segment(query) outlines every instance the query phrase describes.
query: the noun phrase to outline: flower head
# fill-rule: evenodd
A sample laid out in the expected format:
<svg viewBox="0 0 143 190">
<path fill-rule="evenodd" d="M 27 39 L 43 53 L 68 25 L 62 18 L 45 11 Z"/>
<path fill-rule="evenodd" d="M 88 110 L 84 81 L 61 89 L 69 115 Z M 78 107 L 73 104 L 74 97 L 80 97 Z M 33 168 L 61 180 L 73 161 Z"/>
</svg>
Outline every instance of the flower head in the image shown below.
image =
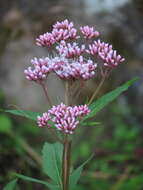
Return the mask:
<svg viewBox="0 0 143 190">
<path fill-rule="evenodd" d="M 28 80 L 37 81 L 45 80 L 50 72 L 54 70 L 54 66 L 55 66 L 48 57 L 44 58 L 38 58 L 40 59 L 36 58 L 32 59 L 31 62 L 33 66 L 34 67 L 28 67 L 24 72 L 26 76 L 26 77 Z"/>
<path fill-rule="evenodd" d="M 61 104 L 57 106 L 53 106 L 48 112 L 43 114 L 42 117 L 38 116 L 37 121 L 39 127 L 43 127 L 47 126 L 50 127 L 48 123 L 49 119 L 50 120 L 54 123 L 56 128 L 64 133 L 71 134 L 73 133 L 79 123 L 78 117 L 79 118 L 81 118 L 87 115 L 90 111 L 87 105 L 73 106 L 66 106 L 65 104 L 61 103 Z"/>
<path fill-rule="evenodd" d="M 49 47 L 55 43 L 56 41 L 53 35 L 54 34 L 52 34 L 48 32 L 46 33 L 45 33 L 39 36 L 36 40 L 36 44 L 39 46 L 45 46 Z"/>
<path fill-rule="evenodd" d="M 89 49 L 86 50 L 87 53 L 91 55 L 96 56 L 98 55 L 103 62 L 104 62 L 104 66 L 107 67 L 112 68 L 117 66 L 125 60 L 124 58 L 123 58 L 119 55 L 117 55 L 117 51 L 115 50 L 113 50 L 112 45 L 107 44 L 109 43 L 101 42 L 99 39 L 98 41 L 94 41 L 94 43 L 89 45 Z"/>
<path fill-rule="evenodd" d="M 99 32 L 95 30 L 94 29 L 93 27 L 85 26 L 81 27 L 80 26 L 80 30 L 83 35 L 85 39 L 90 39 L 94 37 L 98 37 L 99 36 Z"/>
<path fill-rule="evenodd" d="M 54 61 L 59 67 L 59 69 L 55 70 L 56 74 L 62 79 L 72 79 L 76 80 L 77 79 L 81 79 L 86 80 L 91 78 L 95 75 L 95 71 L 97 66 L 93 61 L 89 59 L 90 60 L 83 60 L 85 59 L 81 56 L 76 60 L 70 60 L 64 57 L 57 57 L 53 59 L 53 63 Z"/>
<path fill-rule="evenodd" d="M 85 50 L 85 45 L 81 45 L 81 46 L 80 48 L 76 42 L 75 42 L 71 44 L 72 43 L 66 43 L 65 41 L 61 41 L 60 45 L 56 46 L 56 48 L 58 51 L 58 53 L 62 56 L 66 57 L 67 58 L 72 58 L 79 57 Z"/>
<path fill-rule="evenodd" d="M 49 123 L 48 125 L 48 121 L 50 121 L 51 117 L 50 118 L 50 114 L 45 112 L 45 114 L 44 112 L 42 116 L 38 116 L 37 119 L 37 123 L 39 127 L 51 127 Z"/>
<path fill-rule="evenodd" d="M 72 26 L 74 26 L 73 23 L 68 21 L 69 20 L 65 20 L 61 22 L 57 22 L 54 26 L 53 24 L 53 29 L 51 33 L 48 32 L 41 35 L 36 39 L 36 43 L 38 46 L 42 46 L 49 47 L 56 43 L 56 42 L 60 42 L 62 40 L 69 40 L 67 39 L 74 40 L 79 38 L 79 36 L 77 34 L 77 30 Z"/>
<path fill-rule="evenodd" d="M 122 55 L 118 55 L 116 50 L 109 50 L 107 54 L 106 51 L 104 51 L 100 52 L 100 55 L 104 62 L 104 66 L 106 67 L 113 68 L 117 66 L 125 60 L 125 59 L 120 56 Z"/>
<path fill-rule="evenodd" d="M 74 25 L 73 22 L 69 22 L 67 19 L 61 22 L 58 22 L 55 24 L 53 26 L 54 29 L 65 29 L 69 30 L 73 28 Z"/>
</svg>

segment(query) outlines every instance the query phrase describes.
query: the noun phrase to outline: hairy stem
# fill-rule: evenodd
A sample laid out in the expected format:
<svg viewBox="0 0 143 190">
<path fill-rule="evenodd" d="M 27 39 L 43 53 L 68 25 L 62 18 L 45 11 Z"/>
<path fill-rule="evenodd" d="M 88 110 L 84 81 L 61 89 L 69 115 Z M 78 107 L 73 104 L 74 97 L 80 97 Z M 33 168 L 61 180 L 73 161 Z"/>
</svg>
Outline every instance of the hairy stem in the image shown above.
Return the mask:
<svg viewBox="0 0 143 190">
<path fill-rule="evenodd" d="M 52 103 L 48 94 L 47 88 L 45 84 L 41 82 L 40 84 L 42 87 L 47 100 L 49 105 L 51 106 L 49 107 L 52 107 Z"/>
<path fill-rule="evenodd" d="M 63 177 L 62 175 L 63 179 L 63 190 L 69 190 L 69 183 L 70 169 L 70 165 L 71 149 L 71 140 L 69 140 L 67 135 L 66 135 L 64 140 L 64 144 L 63 157 L 63 164 L 62 173 Z"/>
</svg>

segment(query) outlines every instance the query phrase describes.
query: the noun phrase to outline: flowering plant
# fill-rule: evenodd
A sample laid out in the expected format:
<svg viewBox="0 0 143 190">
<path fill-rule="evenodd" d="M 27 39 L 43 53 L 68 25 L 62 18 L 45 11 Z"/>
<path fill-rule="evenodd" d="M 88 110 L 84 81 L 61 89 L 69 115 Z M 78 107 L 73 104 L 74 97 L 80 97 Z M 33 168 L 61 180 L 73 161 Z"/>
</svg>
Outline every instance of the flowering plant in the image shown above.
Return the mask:
<svg viewBox="0 0 143 190">
<path fill-rule="evenodd" d="M 68 19 L 53 25 L 52 33 L 48 32 L 39 36 L 36 40 L 36 44 L 41 47 L 46 47 L 51 54 L 47 57 L 43 58 L 35 58 L 31 60 L 32 67 L 28 67 L 24 72 L 27 79 L 36 83 L 42 87 L 49 106 L 50 107 L 48 111 L 40 114 L 34 112 L 19 110 L 6 110 L 10 113 L 27 117 L 36 120 L 39 127 L 42 128 L 48 128 L 59 141 L 53 144 L 45 143 L 42 152 L 43 153 L 42 164 L 45 174 L 49 176 L 50 180 L 49 182 L 39 180 L 19 174 L 16 174 L 17 177 L 26 180 L 43 184 L 52 190 L 73 190 L 77 184 L 79 178 L 82 170 L 86 162 L 76 169 L 71 170 L 71 156 L 72 134 L 76 133 L 76 129 L 80 126 L 84 126 L 89 124 L 95 126 L 96 122 L 91 121 L 88 119 L 95 117 L 96 113 L 98 112 L 128 88 L 136 79 L 131 80 L 114 90 L 106 94 L 95 101 L 94 99 L 104 83 L 109 76 L 112 70 L 122 63 L 125 59 L 114 50 L 112 46 L 104 42 L 97 38 L 101 35 L 94 27 L 84 26 L 77 30 L 74 26 L 73 22 L 69 22 Z M 65 84 L 65 102 L 55 106 L 53 106 L 51 99 L 49 96 L 46 81 L 51 72 L 54 72 Z M 81 88 L 85 85 L 87 80 L 95 78 L 100 78 L 100 82 L 95 91 L 84 105 L 74 105 L 74 100 L 80 96 Z M 16 184 L 16 181 L 12 181 L 11 184 Z"/>
</svg>

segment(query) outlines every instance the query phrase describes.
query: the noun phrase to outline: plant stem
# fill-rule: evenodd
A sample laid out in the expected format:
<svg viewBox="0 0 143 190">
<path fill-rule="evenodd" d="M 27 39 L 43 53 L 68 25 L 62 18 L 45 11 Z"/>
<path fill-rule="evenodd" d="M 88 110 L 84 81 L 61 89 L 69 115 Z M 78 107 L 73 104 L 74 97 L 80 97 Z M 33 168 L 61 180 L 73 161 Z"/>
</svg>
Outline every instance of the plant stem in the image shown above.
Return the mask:
<svg viewBox="0 0 143 190">
<path fill-rule="evenodd" d="M 79 84 L 75 89 L 74 95 L 74 99 L 77 100 L 78 99 L 80 94 L 81 94 L 82 89 L 84 86 L 84 82 L 81 80 Z M 74 91 L 74 90 L 73 89 L 73 91 Z"/>
<path fill-rule="evenodd" d="M 64 149 L 63 150 L 62 171 L 62 176 L 63 190 L 69 190 L 69 184 L 70 170 L 70 166 L 71 150 L 71 140 L 68 138 L 68 134 L 65 134 L 63 142 Z M 68 107 L 69 103 L 70 94 L 69 89 L 70 91 L 69 87 L 69 83 L 70 82 L 66 81 L 65 86 L 65 103 Z"/>
<path fill-rule="evenodd" d="M 63 190 L 69 190 L 69 183 L 70 169 L 70 165 L 71 149 L 71 140 L 69 140 L 67 135 L 65 135 L 64 143 L 63 158 L 63 166 L 62 170 L 63 168 L 63 174 L 62 172 L 63 178 Z"/>
<path fill-rule="evenodd" d="M 42 87 L 47 100 L 49 105 L 51 106 L 49 107 L 52 107 L 52 103 L 48 94 L 47 88 L 45 84 L 42 82 L 40 84 Z"/>
<path fill-rule="evenodd" d="M 69 90 L 69 82 L 67 80 L 65 83 L 65 104 L 68 105 L 69 103 L 69 93 L 70 95 Z"/>
<path fill-rule="evenodd" d="M 91 104 L 97 94 L 101 88 L 105 80 L 106 76 L 107 75 L 104 75 L 101 80 L 97 88 L 91 97 L 89 101 L 88 105 Z"/>
</svg>

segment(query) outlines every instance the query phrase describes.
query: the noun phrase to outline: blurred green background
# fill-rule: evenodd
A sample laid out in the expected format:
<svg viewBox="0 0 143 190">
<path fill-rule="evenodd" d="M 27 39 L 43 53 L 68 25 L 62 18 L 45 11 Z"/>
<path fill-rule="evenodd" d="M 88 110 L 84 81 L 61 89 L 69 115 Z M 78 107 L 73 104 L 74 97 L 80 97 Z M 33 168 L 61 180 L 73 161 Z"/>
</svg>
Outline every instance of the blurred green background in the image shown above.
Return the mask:
<svg viewBox="0 0 143 190">
<path fill-rule="evenodd" d="M 113 47 L 126 58 L 125 62 L 112 72 L 111 76 L 102 89 L 99 96 L 115 88 L 125 81 L 137 76 L 141 79 L 133 85 L 127 92 L 123 94 L 115 101 L 98 114 L 95 120 L 102 123 L 96 127 L 88 126 L 82 127 L 75 136 L 75 141 L 73 147 L 72 159 L 75 166 L 77 166 L 90 156 L 93 151 L 96 155 L 86 166 L 79 184 L 76 190 L 86 190 L 87 188 L 92 190 L 143 190 L 143 116 L 142 112 L 143 104 L 143 82 L 142 78 L 143 74 L 143 0 L 122 0 L 118 1 L 114 0 L 75 0 L 71 1 L 65 0 L 15 0 L 11 1 L 7 0 L 1 0 L 0 5 L 0 100 L 0 189 L 12 178 L 14 172 L 20 173 L 41 179 L 46 179 L 39 165 L 39 157 L 43 143 L 46 141 L 53 142 L 55 141 L 49 132 L 38 128 L 35 123 L 30 120 L 4 113 L 2 110 L 7 109 L 19 109 L 43 112 L 48 109 L 46 105 L 40 88 L 36 85 L 26 80 L 23 73 L 24 68 L 28 67 L 31 58 L 36 57 L 48 56 L 48 52 L 44 49 L 36 47 L 34 39 L 40 34 L 50 30 L 53 23 L 59 20 L 68 19 L 75 22 L 75 26 L 86 25 L 93 25 L 101 34 L 102 40 L 113 44 Z M 50 94 L 55 105 L 63 100 L 63 84 L 53 76 L 50 76 L 48 83 Z M 82 95 L 76 103 L 84 103 L 87 96 L 91 95 L 98 83 L 94 80 L 89 82 L 83 90 Z M 43 186 L 24 182 L 19 179 L 19 189 L 36 190 L 44 190 Z"/>
</svg>

